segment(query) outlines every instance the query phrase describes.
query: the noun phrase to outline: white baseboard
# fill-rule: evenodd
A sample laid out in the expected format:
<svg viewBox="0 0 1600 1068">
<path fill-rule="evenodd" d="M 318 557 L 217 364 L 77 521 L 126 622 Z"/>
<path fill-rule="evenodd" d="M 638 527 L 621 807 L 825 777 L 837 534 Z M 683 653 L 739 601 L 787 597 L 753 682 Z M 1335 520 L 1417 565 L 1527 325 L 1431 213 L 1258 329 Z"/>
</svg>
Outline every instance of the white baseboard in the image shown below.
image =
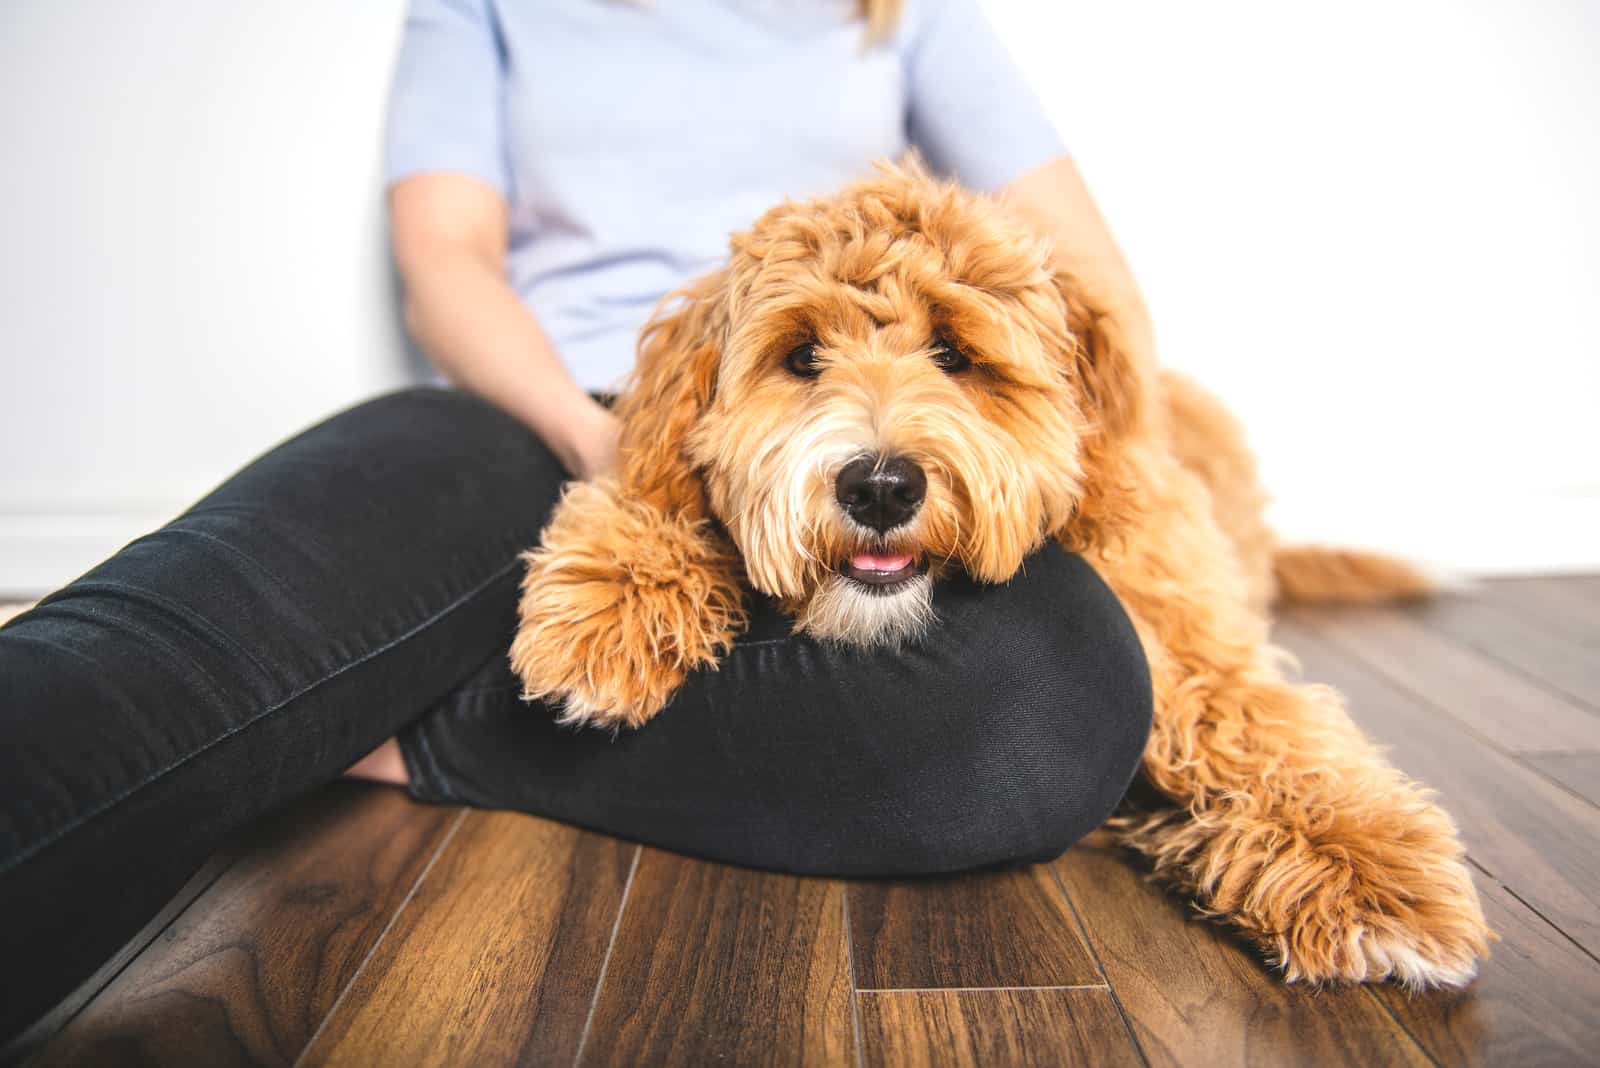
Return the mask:
<svg viewBox="0 0 1600 1068">
<path fill-rule="evenodd" d="M 181 512 L 186 505 L 175 503 L 170 506 L 151 506 L 118 510 L 43 512 L 0 512 L 0 598 L 38 596 L 66 584 L 112 554 L 133 539 L 155 529 Z"/>
<path fill-rule="evenodd" d="M 1600 571 L 1600 491 L 1538 494 L 1490 502 L 1461 499 L 1419 510 L 1409 501 L 1368 501 L 1359 509 L 1337 510 L 1302 501 L 1282 502 L 1274 508 L 1273 521 L 1286 540 L 1377 548 L 1472 575 L 1552 573 Z M 183 503 L 134 509 L 48 513 L 0 512 L 0 600 L 6 595 L 34 597 L 65 584 L 137 537 L 182 511 Z"/>
</svg>

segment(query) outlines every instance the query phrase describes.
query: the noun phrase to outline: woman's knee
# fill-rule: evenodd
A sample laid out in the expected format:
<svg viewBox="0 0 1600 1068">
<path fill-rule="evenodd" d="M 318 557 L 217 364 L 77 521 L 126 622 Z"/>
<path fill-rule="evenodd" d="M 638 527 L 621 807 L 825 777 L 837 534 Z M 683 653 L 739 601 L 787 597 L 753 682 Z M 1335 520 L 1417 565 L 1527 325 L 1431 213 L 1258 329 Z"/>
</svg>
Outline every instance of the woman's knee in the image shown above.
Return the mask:
<svg viewBox="0 0 1600 1068">
<path fill-rule="evenodd" d="M 966 809 L 961 820 L 939 819 L 942 835 L 928 838 L 927 869 L 1034 860 L 1058 854 L 1104 821 L 1119 803 L 1135 772 L 1148 735 L 1152 704 L 1148 667 L 1130 620 L 1110 590 L 1083 560 L 1052 547 L 1030 557 L 1026 572 L 1004 588 L 971 591 L 945 606 L 941 654 L 952 664 L 937 714 L 969 749 L 957 775 L 948 785 L 951 803 Z M 906 714 L 919 715 L 914 701 Z"/>
<path fill-rule="evenodd" d="M 667 709 L 643 729 L 618 736 L 559 730 L 551 713 L 522 708 L 503 660 L 489 669 L 499 695 L 472 698 L 447 715 L 428 717 L 426 747 L 449 786 L 438 795 L 531 811 L 715 859 L 810 874 L 880 876 L 948 872 L 1038 859 L 1057 854 L 1108 817 L 1133 775 L 1149 724 L 1149 679 L 1131 627 L 1115 601 L 1082 562 L 1055 551 L 1011 586 L 990 589 L 950 582 L 935 600 L 943 620 L 924 641 L 898 651 L 858 649 L 797 636 L 775 602 L 753 608 L 750 630 L 715 670 L 695 671 Z"/>
</svg>

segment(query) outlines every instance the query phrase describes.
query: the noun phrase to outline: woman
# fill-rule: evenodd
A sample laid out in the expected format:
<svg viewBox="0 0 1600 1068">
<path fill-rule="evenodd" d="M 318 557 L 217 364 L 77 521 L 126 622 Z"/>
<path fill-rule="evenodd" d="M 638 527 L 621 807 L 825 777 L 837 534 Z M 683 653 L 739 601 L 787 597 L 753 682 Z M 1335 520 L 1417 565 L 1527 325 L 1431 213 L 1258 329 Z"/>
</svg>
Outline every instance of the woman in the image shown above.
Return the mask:
<svg viewBox="0 0 1600 1068">
<path fill-rule="evenodd" d="M 692 678 L 658 722 L 622 737 L 557 730 L 549 709 L 522 705 L 506 663 L 522 550 L 533 544 L 565 477 L 589 477 L 610 462 L 618 435 L 601 396 L 627 372 L 636 331 L 660 296 L 720 259 L 727 236 L 780 198 L 824 192 L 908 148 L 975 188 L 1003 191 L 1056 237 L 1065 264 L 1121 311 L 1134 344 L 1149 346 L 1148 321 L 1131 277 L 1056 135 L 970 0 L 864 0 L 661 0 L 650 6 L 607 1 L 414 0 L 394 86 L 387 162 L 393 239 L 412 335 L 460 390 L 416 389 L 343 412 L 263 456 L 194 507 L 0 629 L 1 970 L 0 1035 L 12 1035 L 64 994 L 144 923 L 218 844 L 245 822 L 342 772 L 406 784 L 417 798 L 517 808 L 721 860 L 800 872 L 896 874 L 945 871 L 1054 855 L 1105 818 L 1132 776 L 1149 717 L 1148 674 L 1125 615 L 1083 562 L 1051 548 L 1004 589 L 952 582 L 939 592 L 941 625 L 925 645 L 900 653 L 843 651 L 794 636 L 771 604 L 753 603 L 751 628 L 719 672 Z"/>
</svg>

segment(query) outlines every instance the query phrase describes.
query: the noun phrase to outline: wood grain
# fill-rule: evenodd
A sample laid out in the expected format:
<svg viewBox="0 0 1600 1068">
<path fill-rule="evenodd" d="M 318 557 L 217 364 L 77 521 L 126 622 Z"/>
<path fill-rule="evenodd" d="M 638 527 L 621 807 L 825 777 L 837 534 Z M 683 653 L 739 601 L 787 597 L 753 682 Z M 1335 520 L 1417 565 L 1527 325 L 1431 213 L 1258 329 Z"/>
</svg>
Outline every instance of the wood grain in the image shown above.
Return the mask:
<svg viewBox="0 0 1600 1068">
<path fill-rule="evenodd" d="M 1022 869 L 909 881 L 854 881 L 846 888 L 857 989 L 986 988 L 1102 985 L 1105 981 L 1083 941 L 1047 864 Z"/>
<path fill-rule="evenodd" d="M 1427 698 L 1502 750 L 1510 753 L 1600 749 L 1600 716 L 1453 639 L 1428 628 L 1414 618 L 1391 609 L 1371 608 L 1318 612 L 1316 628 L 1319 635 L 1352 654 L 1400 688 Z"/>
<path fill-rule="evenodd" d="M 729 868 L 649 850 L 524 816 L 413 806 L 395 791 L 344 783 L 269 821 L 206 874 L 215 881 L 101 972 L 101 989 L 30 1064 L 400 1064 L 855 1064 L 1173 1064 L 1600 1064 L 1600 899 L 1600 714 L 1578 698 L 1591 669 L 1573 659 L 1600 627 L 1600 578 L 1493 582 L 1482 599 L 1419 612 L 1293 610 L 1277 632 L 1314 678 L 1345 690 L 1355 716 L 1407 770 L 1440 791 L 1484 873 L 1478 883 L 1501 941 L 1467 992 L 1411 996 L 1392 985 L 1312 991 L 1282 984 L 1226 930 L 1197 920 L 1098 834 L 1050 866 L 933 880 L 831 882 Z"/>
<path fill-rule="evenodd" d="M 1451 597 L 1411 610 L 1426 625 L 1577 700 L 1591 709 L 1600 709 L 1600 657 L 1594 656 L 1594 645 L 1529 622 L 1480 599 L 1469 597 Z"/>
<path fill-rule="evenodd" d="M 1550 753 L 1528 754 L 1521 759 L 1543 774 L 1594 805 L 1600 806 L 1600 752 L 1582 752 L 1578 753 Z"/>
<path fill-rule="evenodd" d="M 779 1065 L 843 1065 L 854 1059 L 849 961 L 839 883 L 727 867 L 646 849 L 637 870 L 583 1051 L 583 1065 L 704 1065 L 713 1063 Z"/>
<path fill-rule="evenodd" d="M 1427 1056 L 1362 987 L 1313 989 L 1285 984 L 1262 965 L 1251 949 L 1222 929 L 1193 916 L 1183 902 L 1142 877 L 1131 859 L 1113 849 L 1108 835 L 1099 833 L 1077 845 L 1054 864 L 1150 1065 L 1427 1065 Z"/>
<path fill-rule="evenodd" d="M 1432 697 L 1404 692 L 1320 636 L 1316 617 L 1297 613 L 1280 621 L 1276 633 L 1280 641 L 1300 657 L 1307 679 L 1332 684 L 1349 697 L 1352 716 L 1375 738 L 1389 747 L 1391 759 L 1408 773 L 1439 792 L 1444 806 L 1456 818 L 1473 858 L 1530 905 L 1591 952 L 1600 951 L 1600 904 L 1592 890 L 1600 881 L 1600 811 L 1512 759 L 1458 729 L 1448 715 L 1424 702 Z M 1514 718 L 1517 710 L 1508 707 L 1506 717 Z"/>
<path fill-rule="evenodd" d="M 417 879 L 456 814 L 453 810 L 415 805 L 394 789 L 346 783 L 319 792 L 257 829 L 241 846 L 242 856 L 41 1053 L 36 1065 L 291 1064 L 295 1059 Z"/>
<path fill-rule="evenodd" d="M 356 976 L 303 1057 L 303 1064 L 430 1065 L 571 1064 L 575 1058 L 638 847 L 536 818 L 505 812 L 474 811 L 467 815 L 364 968 Z"/>
<path fill-rule="evenodd" d="M 1600 1056 L 1600 965 L 1492 879 L 1478 879 L 1487 917 L 1501 937 L 1473 985 L 1461 992 L 1412 995 L 1390 984 L 1374 989 L 1409 1032 L 1441 1065 L 1564 1066 L 1595 1062 Z"/>
<path fill-rule="evenodd" d="M 1080 989 L 874 992 L 860 994 L 863 1065 L 887 1068 L 927 1068 L 932 1065 L 959 1068 L 1005 1068 L 1036 1065 L 1136 1066 L 1142 1063 L 1107 988 Z"/>
</svg>

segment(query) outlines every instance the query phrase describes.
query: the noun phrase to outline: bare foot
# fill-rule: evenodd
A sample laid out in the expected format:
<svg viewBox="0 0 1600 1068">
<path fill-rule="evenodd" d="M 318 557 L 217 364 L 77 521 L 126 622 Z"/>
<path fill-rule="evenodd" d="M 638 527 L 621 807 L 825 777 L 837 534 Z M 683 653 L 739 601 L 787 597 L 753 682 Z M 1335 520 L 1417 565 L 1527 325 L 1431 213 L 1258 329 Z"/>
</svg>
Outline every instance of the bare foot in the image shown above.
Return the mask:
<svg viewBox="0 0 1600 1068">
<path fill-rule="evenodd" d="M 392 737 L 344 772 L 345 777 L 388 783 L 404 787 L 409 784 L 409 779 L 397 741 Z"/>
</svg>

